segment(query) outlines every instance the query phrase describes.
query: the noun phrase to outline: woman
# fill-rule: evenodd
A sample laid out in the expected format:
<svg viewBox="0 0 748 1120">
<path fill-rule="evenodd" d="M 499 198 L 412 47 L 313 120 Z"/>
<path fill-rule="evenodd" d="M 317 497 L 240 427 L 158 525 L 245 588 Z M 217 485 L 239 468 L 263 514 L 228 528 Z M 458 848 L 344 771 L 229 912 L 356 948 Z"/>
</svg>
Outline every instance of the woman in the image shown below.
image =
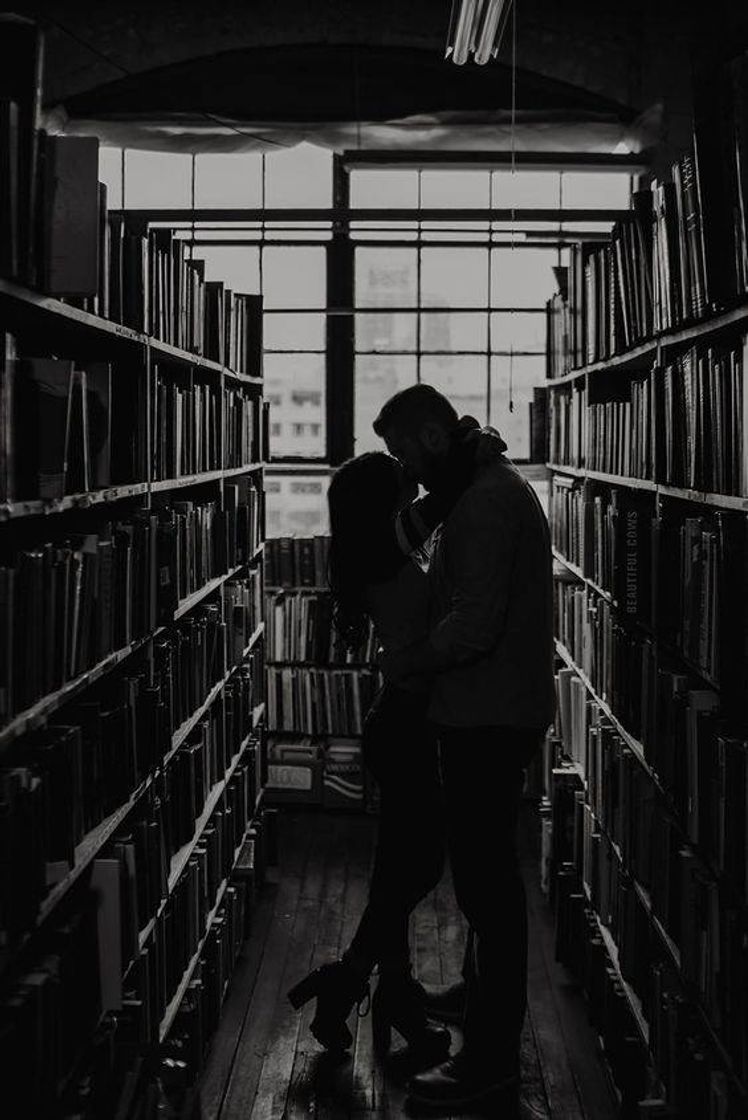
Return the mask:
<svg viewBox="0 0 748 1120">
<path fill-rule="evenodd" d="M 341 959 L 316 969 L 288 993 L 296 1009 L 316 996 L 316 1013 L 309 1029 L 327 1050 L 345 1051 L 352 1041 L 346 1021 L 353 1007 L 365 998 L 372 969 L 378 964 L 379 980 L 372 1002 L 373 1042 L 379 1052 L 387 1051 L 393 1027 L 405 1038 L 413 1061 L 434 1064 L 448 1055 L 450 1032 L 428 1025 L 422 988 L 412 976 L 407 928 L 412 910 L 440 881 L 444 858 L 441 800 L 436 733 L 427 720 L 428 685 L 417 679 L 397 685 L 386 683 L 366 718 L 363 741 L 364 760 L 380 787 L 380 824 L 368 903 L 350 946 Z M 472 477 L 476 452 L 482 459 L 506 449 L 495 432 L 476 433 L 477 422 L 464 418 L 457 441 L 449 490 L 414 501 L 416 490 L 395 458 L 378 452 L 364 454 L 341 466 L 332 479 L 328 494 L 331 530 L 330 573 L 336 628 L 348 645 L 355 648 L 372 620 L 379 644 L 389 653 L 420 640 L 428 630 L 428 579 L 416 555 L 417 548 L 446 516 Z"/>
</svg>

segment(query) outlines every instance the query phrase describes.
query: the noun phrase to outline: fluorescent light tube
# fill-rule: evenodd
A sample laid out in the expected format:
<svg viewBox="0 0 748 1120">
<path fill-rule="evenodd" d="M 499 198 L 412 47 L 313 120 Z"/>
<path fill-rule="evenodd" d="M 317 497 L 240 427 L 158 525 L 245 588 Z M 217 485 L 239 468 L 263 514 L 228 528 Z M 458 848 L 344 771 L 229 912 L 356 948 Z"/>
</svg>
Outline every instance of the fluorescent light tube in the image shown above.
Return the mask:
<svg viewBox="0 0 748 1120">
<path fill-rule="evenodd" d="M 476 38 L 476 30 L 479 25 L 484 5 L 484 0 L 454 0 L 453 4 L 449 38 L 445 57 L 452 57 L 453 62 L 458 65 L 463 65 L 468 59 L 470 52 L 474 49 Z M 459 2 L 459 10 L 455 18 L 455 7 Z"/>
<path fill-rule="evenodd" d="M 486 0 L 483 5 L 482 18 L 477 32 L 475 36 L 475 62 L 480 65 L 485 65 L 489 59 L 497 54 L 501 39 L 512 0 Z"/>
</svg>

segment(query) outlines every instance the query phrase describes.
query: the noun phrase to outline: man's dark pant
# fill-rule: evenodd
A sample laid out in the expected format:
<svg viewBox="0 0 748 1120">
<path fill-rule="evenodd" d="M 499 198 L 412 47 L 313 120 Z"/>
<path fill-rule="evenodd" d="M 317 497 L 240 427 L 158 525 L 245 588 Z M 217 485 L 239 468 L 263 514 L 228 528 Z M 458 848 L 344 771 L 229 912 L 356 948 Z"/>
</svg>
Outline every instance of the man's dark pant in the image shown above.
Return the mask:
<svg viewBox="0 0 748 1120">
<path fill-rule="evenodd" d="M 509 727 L 440 728 L 442 774 L 447 810 L 447 843 L 458 905 L 471 927 L 472 947 L 467 975 L 464 1039 L 466 1056 L 496 1068 L 498 1061 L 510 1065 L 518 1060 L 520 1036 L 526 1008 L 527 964 L 527 917 L 525 891 L 519 868 L 516 833 L 526 765 L 542 742 L 543 732 Z"/>
</svg>

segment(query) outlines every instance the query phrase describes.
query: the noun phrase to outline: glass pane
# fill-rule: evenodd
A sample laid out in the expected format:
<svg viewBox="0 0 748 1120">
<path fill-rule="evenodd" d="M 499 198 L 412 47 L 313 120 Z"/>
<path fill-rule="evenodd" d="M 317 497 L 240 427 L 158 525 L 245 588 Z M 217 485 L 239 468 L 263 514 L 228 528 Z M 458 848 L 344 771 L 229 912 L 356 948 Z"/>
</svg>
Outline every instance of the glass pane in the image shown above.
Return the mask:
<svg viewBox="0 0 748 1120">
<path fill-rule="evenodd" d="M 356 314 L 356 350 L 365 352 L 370 351 L 414 351 L 416 347 L 416 313 L 370 312 Z"/>
<path fill-rule="evenodd" d="M 357 248 L 355 256 L 355 298 L 357 307 L 417 306 L 417 254 L 415 249 L 395 249 Z"/>
<path fill-rule="evenodd" d="M 107 208 L 112 209 L 118 209 L 122 207 L 122 149 L 99 146 L 99 180 L 107 186 Z"/>
<path fill-rule="evenodd" d="M 422 356 L 421 361 L 421 381 L 429 384 L 444 394 L 454 406 L 459 415 L 472 415 L 482 424 L 486 424 L 487 412 L 487 359 L 483 356 L 461 356 Z"/>
<path fill-rule="evenodd" d="M 266 188 L 265 205 L 270 208 L 290 207 L 305 208 L 319 207 L 328 209 L 332 204 L 332 152 L 304 142 L 295 147 L 266 155 Z"/>
<path fill-rule="evenodd" d="M 232 291 L 247 294 L 260 294 L 259 248 L 252 246 L 195 246 L 194 258 L 205 260 L 205 276 L 207 280 L 221 280 Z"/>
<path fill-rule="evenodd" d="M 425 208 L 443 208 L 450 207 L 473 208 L 487 208 L 490 204 L 490 175 L 489 171 L 469 170 L 435 170 L 421 172 L 421 206 Z"/>
<path fill-rule="evenodd" d="M 503 350 L 530 350 L 544 353 L 546 341 L 546 320 L 544 312 L 521 312 L 519 313 L 492 313 L 491 318 L 491 347 L 492 351 Z"/>
<path fill-rule="evenodd" d="M 299 457 L 322 458 L 325 453 L 325 372 L 323 354 L 288 354 L 266 353 L 264 359 L 266 395 L 270 405 L 270 419 L 271 427 L 270 450 L 272 457 Z"/>
<path fill-rule="evenodd" d="M 421 267 L 421 302 L 422 306 L 451 307 L 470 306 L 477 307 L 486 306 L 488 301 L 488 264 L 485 251 L 479 249 L 461 248 L 426 248 L 422 250 Z"/>
<path fill-rule="evenodd" d="M 263 330 L 265 350 L 325 350 L 325 314 L 292 314 L 268 312 L 264 315 Z"/>
<path fill-rule="evenodd" d="M 417 223 L 370 223 L 351 223 L 351 240 L 363 242 L 380 241 L 392 241 L 395 237 L 398 242 L 416 241 L 418 237 L 418 228 Z"/>
<path fill-rule="evenodd" d="M 473 242 L 485 244 L 489 227 L 489 223 L 466 223 L 458 228 L 452 223 L 424 223 L 422 229 L 422 240 L 434 242 Z M 474 232 L 475 228 L 480 228 L 483 232 Z"/>
<path fill-rule="evenodd" d="M 476 313 L 430 312 L 426 311 L 421 314 L 421 351 L 456 351 L 485 352 L 487 348 L 487 314 Z"/>
<path fill-rule="evenodd" d="M 354 434 L 356 454 L 371 450 L 385 450 L 382 441 L 373 431 L 372 425 L 384 402 L 401 389 L 416 383 L 416 357 L 409 355 L 357 355 L 355 361 L 355 383 Z"/>
<path fill-rule="evenodd" d="M 561 230 L 565 232 L 579 232 L 586 233 L 591 232 L 609 234 L 612 230 L 614 223 L 609 221 L 573 221 L 562 223 Z"/>
<path fill-rule="evenodd" d="M 518 248 L 496 248 L 491 251 L 491 305 L 498 307 L 527 307 L 544 308 L 546 301 L 558 290 L 552 269 L 556 265 L 557 255 L 554 249 Z"/>
<path fill-rule="evenodd" d="M 555 171 L 541 171 L 517 170 L 513 173 L 508 169 L 492 172 L 492 206 L 500 208 L 512 207 L 519 208 L 559 208 L 560 173 Z"/>
<path fill-rule="evenodd" d="M 195 178 L 195 188 L 196 206 L 208 208 L 237 207 L 258 208 L 262 206 L 262 156 L 257 153 L 212 153 L 196 155 Z"/>
<path fill-rule="evenodd" d="M 564 207 L 578 207 L 591 208 L 595 207 L 628 209 L 631 189 L 629 174 L 620 172 L 564 172 L 562 178 L 562 195 Z"/>
<path fill-rule="evenodd" d="M 529 404 L 533 398 L 532 389 L 542 384 L 545 377 L 545 359 L 544 355 L 532 356 L 515 356 L 511 359 L 500 355 L 491 357 L 491 398 L 490 423 L 500 431 L 508 446 L 507 454 L 510 458 L 525 459 L 529 458 Z M 509 411 L 510 368 L 513 400 L 513 411 Z"/>
<path fill-rule="evenodd" d="M 125 153 L 125 207 L 130 208 L 191 208 L 192 171 L 192 156 L 188 154 L 147 151 L 128 149 Z"/>
<path fill-rule="evenodd" d="M 301 248 L 289 247 L 268 247 L 263 250 L 263 292 L 266 307 L 283 309 L 324 307 L 326 303 L 326 249 L 305 246 Z"/>
<path fill-rule="evenodd" d="M 266 473 L 266 532 L 268 537 L 289 536 L 309 536 L 329 533 L 329 522 L 327 502 L 327 492 L 331 474 L 313 474 L 273 475 L 269 469 Z"/>
<path fill-rule="evenodd" d="M 350 204 L 352 208 L 416 208 L 418 204 L 418 172 L 414 170 L 361 170 L 350 172 Z"/>
</svg>

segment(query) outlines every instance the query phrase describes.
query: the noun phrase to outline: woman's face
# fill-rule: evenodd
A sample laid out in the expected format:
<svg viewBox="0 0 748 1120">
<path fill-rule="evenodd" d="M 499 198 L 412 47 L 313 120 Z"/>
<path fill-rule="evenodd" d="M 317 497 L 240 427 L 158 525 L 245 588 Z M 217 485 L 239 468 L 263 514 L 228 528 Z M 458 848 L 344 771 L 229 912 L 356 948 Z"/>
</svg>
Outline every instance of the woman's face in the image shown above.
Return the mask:
<svg viewBox="0 0 748 1120">
<path fill-rule="evenodd" d="M 396 510 L 402 509 L 411 502 L 418 496 L 418 483 L 412 479 L 408 478 L 403 468 L 399 465 L 399 476 L 400 486 L 398 496 L 396 502 Z"/>
</svg>

